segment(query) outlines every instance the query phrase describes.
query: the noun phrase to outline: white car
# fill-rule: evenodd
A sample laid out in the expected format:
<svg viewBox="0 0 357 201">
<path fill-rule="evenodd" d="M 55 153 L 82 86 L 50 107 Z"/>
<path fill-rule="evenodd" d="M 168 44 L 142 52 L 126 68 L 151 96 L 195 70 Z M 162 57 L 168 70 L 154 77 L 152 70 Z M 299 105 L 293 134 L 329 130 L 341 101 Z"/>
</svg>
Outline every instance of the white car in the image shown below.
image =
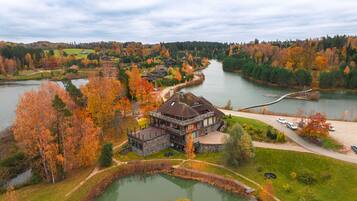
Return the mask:
<svg viewBox="0 0 357 201">
<path fill-rule="evenodd" d="M 329 131 L 333 131 L 331 132 L 335 131 L 335 127 L 331 125 L 329 127 Z"/>
<path fill-rule="evenodd" d="M 278 118 L 277 121 L 278 122 L 282 124 L 286 124 L 287 122 L 287 120 L 283 118 Z"/>
<path fill-rule="evenodd" d="M 293 130 L 297 130 L 298 128 L 296 124 L 295 126 L 295 124 L 291 122 L 287 122 L 286 124 L 288 128 L 292 129 Z"/>
</svg>

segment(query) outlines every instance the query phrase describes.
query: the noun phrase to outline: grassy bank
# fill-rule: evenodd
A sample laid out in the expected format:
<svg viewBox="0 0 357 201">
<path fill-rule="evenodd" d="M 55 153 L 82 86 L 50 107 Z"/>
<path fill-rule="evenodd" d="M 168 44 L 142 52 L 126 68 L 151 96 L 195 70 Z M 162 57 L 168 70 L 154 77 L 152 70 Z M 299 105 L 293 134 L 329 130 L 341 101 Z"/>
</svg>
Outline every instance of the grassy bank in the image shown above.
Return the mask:
<svg viewBox="0 0 357 201">
<path fill-rule="evenodd" d="M 258 120 L 248 118 L 233 116 L 226 116 L 224 119 L 225 123 L 226 121 L 227 126 L 225 131 L 229 130 L 234 124 L 239 123 L 244 129 L 247 133 L 251 135 L 252 139 L 256 141 L 271 142 L 277 142 L 282 143 L 286 141 L 285 136 L 284 134 L 280 132 L 276 129 L 265 123 Z M 268 132 L 269 130 L 270 134 Z"/>
<path fill-rule="evenodd" d="M 351 201 L 355 201 L 353 195 L 357 195 L 357 165 L 352 164 L 312 154 L 296 152 L 256 148 L 256 160 L 233 169 L 234 171 L 256 182 L 261 185 L 265 184 L 264 173 L 271 172 L 277 175 L 277 179 L 273 180 L 273 185 L 276 196 L 282 200 L 287 201 L 295 201 L 305 196 L 315 197 L 311 200 L 328 201 L 334 201 L 338 200 Z M 82 200 L 93 187 L 104 178 L 111 175 L 116 171 L 120 170 L 120 167 L 115 167 L 100 173 L 85 182 L 83 186 L 68 197 L 63 197 L 72 189 L 88 176 L 91 170 L 90 168 L 78 171 L 71 175 L 65 180 L 56 184 L 39 184 L 25 187 L 17 190 L 21 200 L 37 201 L 74 200 Z M 221 175 L 230 178 L 234 178 L 256 189 L 260 189 L 255 184 L 222 168 L 201 164 L 191 164 L 187 161 L 184 165 L 187 167 Z M 223 153 L 210 153 L 208 154 L 198 154 L 195 159 L 223 165 Z M 173 151 L 175 158 L 185 158 L 185 154 L 171 150 L 165 150 L 144 159 L 155 159 L 166 158 L 164 154 L 168 151 Z M 303 175 L 305 171 L 310 171 L 316 182 L 310 185 L 302 183 L 298 178 Z M 123 156 L 115 154 L 116 158 L 128 161 L 143 159 L 131 152 Z"/>
<path fill-rule="evenodd" d="M 273 180 L 273 184 L 276 196 L 285 201 L 293 201 L 298 200 L 304 196 L 311 196 L 316 198 L 311 200 L 328 201 L 335 201 L 337 200 L 352 201 L 356 200 L 353 195 L 357 195 L 357 165 L 344 162 L 317 155 L 306 153 L 299 153 L 295 152 L 257 148 L 255 161 L 249 163 L 237 168 L 232 168 L 237 172 L 257 182 L 262 185 L 265 183 L 264 173 L 271 172 L 277 175 L 277 179 Z M 223 153 L 200 154 L 195 159 L 211 162 L 218 164 L 222 164 L 223 158 Z M 306 171 L 311 172 L 316 181 L 314 184 L 306 185 L 298 180 L 299 176 L 303 176 Z M 215 171 L 220 174 L 232 177 L 231 173 L 224 170 L 206 166 L 196 166 L 196 167 L 209 172 Z M 239 180 L 243 181 L 240 177 L 235 176 Z M 294 178 L 294 173 L 297 176 Z M 248 183 L 248 185 L 253 185 Z"/>
<path fill-rule="evenodd" d="M 64 69 L 46 70 L 38 70 L 40 71 L 28 70 L 21 71 L 16 75 L 9 75 L 5 77 L 4 75 L 0 75 L 0 81 L 15 81 L 34 80 L 40 80 L 44 79 L 57 80 L 62 80 L 66 78 L 71 79 L 75 79 L 84 78 L 88 76 L 90 74 L 94 74 L 98 73 L 98 69 L 94 68 L 82 68 L 76 73 L 67 73 Z"/>
</svg>

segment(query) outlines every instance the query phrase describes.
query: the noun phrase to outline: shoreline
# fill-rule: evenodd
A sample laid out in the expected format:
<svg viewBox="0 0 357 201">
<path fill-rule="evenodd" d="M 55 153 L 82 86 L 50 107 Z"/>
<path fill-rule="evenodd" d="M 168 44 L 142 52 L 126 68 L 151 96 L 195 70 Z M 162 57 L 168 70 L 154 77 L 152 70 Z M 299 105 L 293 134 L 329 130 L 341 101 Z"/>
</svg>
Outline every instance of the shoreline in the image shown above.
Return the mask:
<svg viewBox="0 0 357 201">
<path fill-rule="evenodd" d="M 260 85 L 266 85 L 270 87 L 279 88 L 297 89 L 298 90 L 304 89 L 304 87 L 296 86 L 297 85 L 291 86 L 290 85 L 284 86 L 269 82 L 260 80 L 257 80 L 251 77 L 243 75 L 241 72 L 241 70 L 236 70 L 232 71 L 222 70 L 225 72 L 236 74 L 237 74 L 247 80 Z M 316 87 L 312 90 L 328 93 L 328 92 L 333 93 L 339 92 L 348 93 L 357 93 L 357 89 L 341 88 L 324 88 Z"/>
<path fill-rule="evenodd" d="M 90 201 L 94 200 L 101 196 L 113 183 L 125 177 L 145 174 L 150 175 L 161 174 L 165 174 L 182 179 L 198 181 L 198 182 L 203 183 L 233 194 L 239 196 L 247 198 L 249 200 L 254 201 L 257 199 L 254 195 L 255 189 L 251 188 L 245 184 L 238 181 L 239 180 L 224 177 L 219 175 L 198 170 L 194 169 L 188 169 L 175 164 L 172 160 L 158 159 L 160 160 L 143 160 L 128 162 L 122 165 L 118 166 L 119 168 L 109 175 L 104 178 L 93 187 L 88 192 L 83 200 Z M 186 160 L 178 159 L 177 161 L 181 162 Z"/>
</svg>

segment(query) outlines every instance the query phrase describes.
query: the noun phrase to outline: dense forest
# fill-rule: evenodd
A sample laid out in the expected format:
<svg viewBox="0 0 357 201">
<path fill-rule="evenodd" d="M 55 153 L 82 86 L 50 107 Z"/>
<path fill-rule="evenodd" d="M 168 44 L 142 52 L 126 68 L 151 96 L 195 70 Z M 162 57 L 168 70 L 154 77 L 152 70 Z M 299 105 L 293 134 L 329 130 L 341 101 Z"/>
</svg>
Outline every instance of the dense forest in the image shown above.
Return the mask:
<svg viewBox="0 0 357 201">
<path fill-rule="evenodd" d="M 319 39 L 313 39 L 290 41 L 260 42 L 256 40 L 253 42 L 245 44 L 232 44 L 228 49 L 223 64 L 224 71 L 241 71 L 244 75 L 254 79 L 285 86 L 308 86 L 324 88 L 346 88 L 357 89 L 357 69 L 356 65 L 357 59 L 357 37 L 343 36 L 337 36 L 331 37 L 327 36 Z"/>
</svg>

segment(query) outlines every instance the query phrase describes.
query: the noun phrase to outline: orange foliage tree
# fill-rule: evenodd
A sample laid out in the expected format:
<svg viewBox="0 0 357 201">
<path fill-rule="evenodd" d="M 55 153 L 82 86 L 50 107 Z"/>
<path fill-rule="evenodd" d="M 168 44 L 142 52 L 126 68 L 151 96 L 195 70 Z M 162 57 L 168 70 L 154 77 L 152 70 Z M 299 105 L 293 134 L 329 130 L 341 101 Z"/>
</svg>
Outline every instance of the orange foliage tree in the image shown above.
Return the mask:
<svg viewBox="0 0 357 201">
<path fill-rule="evenodd" d="M 317 113 L 310 116 L 308 121 L 306 125 L 303 127 L 302 131 L 302 135 L 305 136 L 315 138 L 327 136 L 329 133 L 329 128 L 330 124 L 326 122 L 326 117 L 320 113 Z"/>
<path fill-rule="evenodd" d="M 54 182 L 65 177 L 67 172 L 75 168 L 88 165 L 96 160 L 95 156 L 91 157 L 87 157 L 87 155 L 95 155 L 98 149 L 98 143 L 99 129 L 95 127 L 91 119 L 83 119 L 85 116 L 71 99 L 69 95 L 64 89 L 53 83 L 48 82 L 41 85 L 39 91 L 31 91 L 24 94 L 21 98 L 16 111 L 16 117 L 13 128 L 14 137 L 28 157 L 34 159 L 31 166 L 43 176 L 43 178 L 50 182 Z M 85 164 L 80 160 L 85 159 Z"/>
<path fill-rule="evenodd" d="M 274 198 L 274 193 L 272 183 L 270 180 L 267 180 L 265 184 L 261 190 L 259 194 L 259 197 L 261 201 L 272 201 L 276 200 Z"/>
<path fill-rule="evenodd" d="M 147 114 L 148 111 L 154 110 L 158 106 L 158 102 L 154 96 L 153 97 L 153 92 L 154 88 L 153 84 L 144 79 L 141 78 L 140 72 L 137 66 L 133 65 L 130 71 L 125 72 L 128 76 L 129 90 L 132 97 L 136 99 L 139 103 L 142 113 Z"/>
<path fill-rule="evenodd" d="M 185 151 L 188 159 L 193 159 L 195 157 L 194 150 L 193 137 L 191 132 L 190 131 L 188 135 L 187 133 L 186 140 L 186 144 Z"/>
<path fill-rule="evenodd" d="M 90 77 L 88 84 L 81 88 L 82 93 L 87 97 L 87 105 L 86 109 L 92 118 L 96 126 L 103 128 L 103 129 L 108 128 L 113 121 L 115 116 L 115 111 L 119 109 L 120 104 L 121 96 L 123 96 L 123 89 L 121 85 L 120 81 L 111 78 L 101 77 Z"/>
</svg>

